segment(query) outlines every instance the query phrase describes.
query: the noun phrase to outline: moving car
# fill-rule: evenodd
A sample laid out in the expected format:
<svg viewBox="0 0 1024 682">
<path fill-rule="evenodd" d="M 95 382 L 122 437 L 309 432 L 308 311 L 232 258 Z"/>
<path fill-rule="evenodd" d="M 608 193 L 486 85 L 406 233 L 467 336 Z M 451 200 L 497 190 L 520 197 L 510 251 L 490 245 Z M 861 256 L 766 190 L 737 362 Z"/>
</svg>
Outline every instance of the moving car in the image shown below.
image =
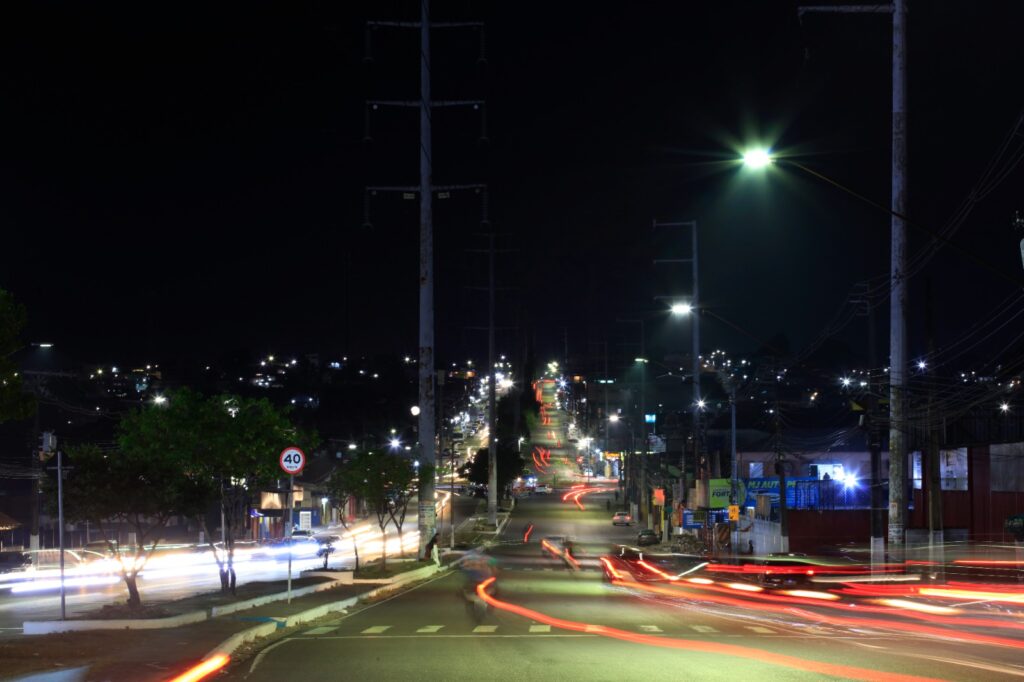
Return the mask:
<svg viewBox="0 0 1024 682">
<path fill-rule="evenodd" d="M 552 490 L 548 485 L 544 484 L 540 484 L 535 487 L 534 492 L 537 494 L 551 494 Z"/>
<path fill-rule="evenodd" d="M 628 512 L 624 511 L 619 511 L 614 514 L 612 520 L 613 526 L 618 525 L 624 525 L 628 526 L 634 524 L 631 516 Z"/>
<path fill-rule="evenodd" d="M 652 529 L 642 529 L 637 536 L 637 544 L 641 546 L 660 544 L 661 539 L 658 533 Z"/>
</svg>

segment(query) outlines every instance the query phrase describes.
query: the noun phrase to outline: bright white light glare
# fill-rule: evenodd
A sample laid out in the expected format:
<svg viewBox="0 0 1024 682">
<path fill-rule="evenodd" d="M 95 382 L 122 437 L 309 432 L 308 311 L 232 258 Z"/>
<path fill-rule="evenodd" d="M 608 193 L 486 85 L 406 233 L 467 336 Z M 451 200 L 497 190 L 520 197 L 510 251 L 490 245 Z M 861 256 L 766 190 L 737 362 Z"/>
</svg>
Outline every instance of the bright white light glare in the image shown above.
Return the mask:
<svg viewBox="0 0 1024 682">
<path fill-rule="evenodd" d="M 394 449 L 398 449 L 401 445 L 400 439 L 394 438 L 390 440 L 390 447 Z"/>
<path fill-rule="evenodd" d="M 704 409 L 706 405 L 706 401 L 702 399 L 697 401 L 697 407 L 700 409 Z"/>
<path fill-rule="evenodd" d="M 161 405 L 166 403 L 167 399 L 166 397 L 161 395 L 156 395 L 153 399 L 154 404 Z"/>
<path fill-rule="evenodd" d="M 851 488 L 856 486 L 858 481 L 856 475 L 852 473 L 847 473 L 844 478 L 844 486 L 847 488 Z"/>
<path fill-rule="evenodd" d="M 355 443 L 351 443 L 348 445 L 348 449 L 351 450 L 355 450 L 357 449 L 357 445 Z"/>
<path fill-rule="evenodd" d="M 755 148 L 747 151 L 743 153 L 743 164 L 752 169 L 758 169 L 763 168 L 773 163 L 773 158 L 768 150 L 761 148 Z"/>
<path fill-rule="evenodd" d="M 852 381 L 851 379 L 847 377 L 843 377 L 840 381 L 841 385 L 845 387 L 849 387 L 851 385 Z"/>
<path fill-rule="evenodd" d="M 1000 404 L 1000 410 L 1005 413 L 1010 411 L 1010 407 L 1009 403 L 1004 402 Z"/>
<path fill-rule="evenodd" d="M 619 421 L 621 417 L 617 414 L 612 414 L 610 415 L 609 416 L 609 421 L 613 422 L 614 423 Z"/>
<path fill-rule="evenodd" d="M 671 312 L 676 315 L 686 315 L 692 313 L 692 306 L 687 303 L 676 303 L 671 306 Z"/>
<path fill-rule="evenodd" d="M 927 362 L 923 360 L 919 360 L 917 363 L 917 366 L 919 370 L 923 370 L 927 368 Z"/>
<path fill-rule="evenodd" d="M 419 416 L 421 412 L 421 410 L 419 406 L 412 406 L 410 409 L 411 414 L 414 416 Z"/>
</svg>

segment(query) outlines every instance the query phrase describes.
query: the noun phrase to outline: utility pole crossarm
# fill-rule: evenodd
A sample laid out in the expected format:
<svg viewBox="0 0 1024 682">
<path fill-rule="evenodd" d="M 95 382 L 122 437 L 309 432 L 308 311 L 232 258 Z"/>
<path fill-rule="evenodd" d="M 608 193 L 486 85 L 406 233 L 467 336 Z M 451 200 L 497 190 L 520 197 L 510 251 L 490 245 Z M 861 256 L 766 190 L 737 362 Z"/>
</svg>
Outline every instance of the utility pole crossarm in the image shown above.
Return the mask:
<svg viewBox="0 0 1024 682">
<path fill-rule="evenodd" d="M 881 4 L 877 5 L 824 5 L 802 6 L 797 8 L 798 16 L 801 17 L 807 13 L 886 13 L 891 14 L 893 10 L 893 5 L 889 4 Z"/>
<path fill-rule="evenodd" d="M 383 106 L 417 108 L 421 107 L 422 102 L 418 100 L 368 100 L 366 104 L 374 107 Z M 485 100 L 433 100 L 429 103 L 431 108 L 466 106 L 484 106 Z"/>
</svg>

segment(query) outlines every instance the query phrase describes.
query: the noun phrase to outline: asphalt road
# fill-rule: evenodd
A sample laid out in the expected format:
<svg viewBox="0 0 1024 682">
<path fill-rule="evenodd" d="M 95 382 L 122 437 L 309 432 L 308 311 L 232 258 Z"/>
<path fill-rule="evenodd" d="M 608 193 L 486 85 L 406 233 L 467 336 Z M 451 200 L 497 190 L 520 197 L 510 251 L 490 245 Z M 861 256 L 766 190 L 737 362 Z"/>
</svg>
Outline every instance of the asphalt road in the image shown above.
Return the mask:
<svg viewBox="0 0 1024 682">
<path fill-rule="evenodd" d="M 331 617 L 278 641 L 253 656 L 233 661 L 225 676 L 229 679 L 275 682 L 282 679 L 575 680 L 699 679 L 704 680 L 916 679 L 989 680 L 1024 676 L 1024 622 L 1019 614 L 997 613 L 952 624 L 927 614 L 859 613 L 855 605 L 843 611 L 843 621 L 825 607 L 799 602 L 777 604 L 782 597 L 723 599 L 719 592 L 681 589 L 664 593 L 608 582 L 594 567 L 598 556 L 616 542 L 631 542 L 637 528 L 612 528 L 603 493 L 583 497 L 583 509 L 561 498 L 568 489 L 520 501 L 502 540 L 491 552 L 501 566 L 496 588 L 500 605 L 477 621 L 462 596 L 462 575 L 451 573 L 342 617 Z M 573 572 L 539 545 L 541 538 L 554 534 L 572 537 L 583 566 Z M 522 530 L 533 524 L 529 543 L 522 543 Z"/>
</svg>

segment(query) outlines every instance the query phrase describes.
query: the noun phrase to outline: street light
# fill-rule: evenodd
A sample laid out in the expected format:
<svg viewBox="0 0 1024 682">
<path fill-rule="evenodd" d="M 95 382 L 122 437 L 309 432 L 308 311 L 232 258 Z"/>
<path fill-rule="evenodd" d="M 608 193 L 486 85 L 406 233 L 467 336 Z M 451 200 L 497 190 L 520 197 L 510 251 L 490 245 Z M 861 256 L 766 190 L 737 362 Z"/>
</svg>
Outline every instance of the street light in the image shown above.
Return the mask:
<svg viewBox="0 0 1024 682">
<path fill-rule="evenodd" d="M 167 398 L 162 395 L 158 395 L 153 398 L 154 404 L 158 405 L 162 405 L 167 402 Z"/>
<path fill-rule="evenodd" d="M 620 420 L 620 416 L 617 414 L 610 414 L 608 418 L 610 422 L 615 423 L 616 423 Z"/>
<path fill-rule="evenodd" d="M 419 406 L 412 406 L 410 409 L 412 416 L 419 416 L 419 415 L 421 411 Z"/>
<path fill-rule="evenodd" d="M 671 306 L 671 313 L 675 315 L 686 315 L 690 314 L 693 310 L 692 305 L 688 303 L 676 303 Z"/>
<path fill-rule="evenodd" d="M 391 448 L 396 450 L 400 448 L 401 444 L 400 440 L 397 438 L 392 438 L 390 441 L 390 446 Z"/>
<path fill-rule="evenodd" d="M 775 162 L 769 150 L 762 148 L 754 148 L 744 152 L 742 156 L 743 164 L 748 167 L 755 170 L 763 168 Z"/>
</svg>

